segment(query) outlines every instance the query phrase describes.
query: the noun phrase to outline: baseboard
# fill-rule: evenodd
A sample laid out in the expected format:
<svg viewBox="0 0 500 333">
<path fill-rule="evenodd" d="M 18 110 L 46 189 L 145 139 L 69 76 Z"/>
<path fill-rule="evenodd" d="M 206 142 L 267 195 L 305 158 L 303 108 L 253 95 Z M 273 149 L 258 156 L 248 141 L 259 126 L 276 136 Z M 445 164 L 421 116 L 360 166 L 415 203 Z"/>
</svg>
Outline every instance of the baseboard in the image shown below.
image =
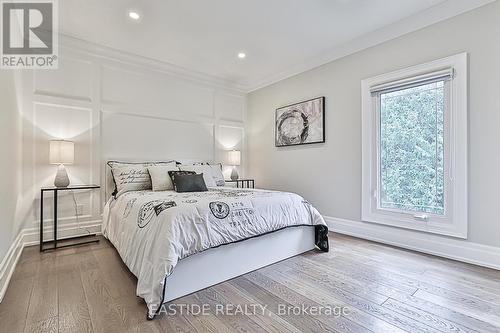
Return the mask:
<svg viewBox="0 0 500 333">
<path fill-rule="evenodd" d="M 13 273 L 22 252 L 24 246 L 23 241 L 23 235 L 21 231 L 11 245 L 8 251 L 0 265 L 0 304 L 2 301 L 4 296 Z"/>
<path fill-rule="evenodd" d="M 487 246 L 469 241 L 404 229 L 364 222 L 330 217 L 324 217 L 331 231 L 360 238 L 378 242 L 403 248 L 472 264 L 500 270 L 500 247 Z"/>
<path fill-rule="evenodd" d="M 12 244 L 0 265 L 0 304 L 2 301 L 23 249 L 27 246 L 38 245 L 39 243 L 39 229 L 34 227 L 21 230 Z M 101 234 L 101 220 L 94 220 L 80 223 L 70 223 L 59 226 L 58 231 L 58 239 L 77 236 L 85 235 L 88 231 L 92 233 Z M 52 240 L 51 236 L 53 231 L 52 227 L 47 227 L 44 233 L 44 240 Z"/>
<path fill-rule="evenodd" d="M 80 223 L 68 223 L 58 226 L 58 239 L 62 239 L 70 237 L 85 235 L 87 232 L 99 234 L 101 230 L 102 220 L 93 220 Z M 39 238 L 40 236 L 39 229 L 35 227 L 30 228 L 23 229 L 23 240 L 24 246 L 30 246 L 39 244 Z M 53 240 L 53 226 L 44 227 L 44 241 L 48 241 Z"/>
</svg>

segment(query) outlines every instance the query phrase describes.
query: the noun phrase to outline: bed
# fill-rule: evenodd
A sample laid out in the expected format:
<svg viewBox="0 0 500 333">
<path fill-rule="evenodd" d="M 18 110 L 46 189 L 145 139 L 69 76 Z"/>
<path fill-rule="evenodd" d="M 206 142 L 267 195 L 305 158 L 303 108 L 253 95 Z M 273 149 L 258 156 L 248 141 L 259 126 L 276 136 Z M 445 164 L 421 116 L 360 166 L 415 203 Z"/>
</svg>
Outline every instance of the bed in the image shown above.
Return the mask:
<svg viewBox="0 0 500 333">
<path fill-rule="evenodd" d="M 105 205 L 103 217 L 103 234 L 115 247 L 125 264 L 138 279 L 137 295 L 145 300 L 148 308 L 148 319 L 153 319 L 161 310 L 164 303 L 295 255 L 314 249 L 328 251 L 328 230 L 322 216 L 311 204 L 298 195 L 291 193 L 263 190 L 217 187 L 205 192 L 179 193 L 172 191 L 155 192 L 148 190 L 126 192 L 117 198 L 111 197 Z"/>
</svg>

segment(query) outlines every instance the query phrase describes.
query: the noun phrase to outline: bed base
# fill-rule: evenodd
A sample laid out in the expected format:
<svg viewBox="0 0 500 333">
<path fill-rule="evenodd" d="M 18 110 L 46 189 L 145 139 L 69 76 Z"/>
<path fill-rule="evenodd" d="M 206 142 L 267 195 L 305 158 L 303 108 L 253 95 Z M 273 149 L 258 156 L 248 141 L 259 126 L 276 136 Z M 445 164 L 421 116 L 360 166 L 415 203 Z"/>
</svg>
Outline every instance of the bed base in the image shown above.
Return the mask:
<svg viewBox="0 0 500 333">
<path fill-rule="evenodd" d="M 298 226 L 288 228 L 247 240 L 214 248 L 179 261 L 172 274 L 167 279 L 167 286 L 164 296 L 164 303 L 168 302 L 255 270 L 308 251 L 315 248 L 315 229 L 311 226 Z M 148 320 L 154 319 L 154 315 L 147 313 Z"/>
</svg>

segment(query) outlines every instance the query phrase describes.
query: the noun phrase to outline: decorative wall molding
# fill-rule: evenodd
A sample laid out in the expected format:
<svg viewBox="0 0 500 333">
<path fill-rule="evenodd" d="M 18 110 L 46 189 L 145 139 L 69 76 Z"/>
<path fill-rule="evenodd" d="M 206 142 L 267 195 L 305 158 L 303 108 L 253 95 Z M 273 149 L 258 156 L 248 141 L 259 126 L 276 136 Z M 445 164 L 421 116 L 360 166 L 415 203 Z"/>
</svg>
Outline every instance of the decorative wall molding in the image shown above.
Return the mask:
<svg viewBox="0 0 500 333">
<path fill-rule="evenodd" d="M 357 221 L 325 216 L 325 219 L 329 227 L 330 231 L 394 246 L 463 262 L 500 270 L 500 247 L 494 247 L 448 237 L 408 230 L 392 227 Z"/>
<path fill-rule="evenodd" d="M 132 117 L 143 118 L 154 120 L 180 122 L 198 124 L 212 124 L 214 119 L 210 117 L 200 116 L 190 116 L 186 115 L 164 116 L 156 115 L 152 113 L 139 114 L 127 111 L 127 107 L 122 107 L 114 105 L 107 104 L 102 107 L 100 117 L 102 120 L 103 114 L 110 114 L 115 115 Z M 147 108 L 143 108 L 143 110 L 147 110 Z M 239 123 L 239 124 L 241 128 L 241 123 Z"/>
<path fill-rule="evenodd" d="M 74 182 L 102 184 L 104 161 L 110 158 L 126 159 L 173 158 L 212 161 L 218 161 L 221 156 L 220 133 L 219 127 L 226 123 L 223 119 L 230 118 L 232 126 L 241 128 L 241 135 L 245 134 L 246 100 L 242 92 L 223 82 L 181 70 L 173 66 L 134 55 L 121 52 L 66 36 L 61 39 L 60 67 L 58 71 L 27 71 L 23 73 L 23 88 L 24 116 L 32 126 L 24 132 L 24 159 L 27 167 L 23 174 L 24 181 L 33 185 L 33 201 L 30 221 L 23 221 L 23 227 L 35 227 L 38 219 L 38 187 L 50 185 L 55 171 L 48 163 L 47 141 L 56 137 L 75 141 L 75 155 L 78 160 L 67 169 Z M 104 196 L 102 190 L 80 196 L 79 203 L 91 209 L 84 221 L 98 218 L 102 212 Z M 65 216 L 72 215 L 70 208 L 71 202 L 59 202 L 63 212 L 59 217 L 64 224 L 73 222 Z M 135 135 L 136 140 L 121 142 L 120 138 L 129 138 Z M 192 156 L 175 156 L 180 152 Z M 127 143 L 133 143 L 133 147 L 127 147 Z M 58 126 L 62 119 L 64 126 Z M 127 128 L 120 132 L 120 126 Z M 172 133 L 178 133 L 178 139 Z M 144 147 L 151 147 L 145 151 Z"/>
<path fill-rule="evenodd" d="M 22 89 L 23 129 L 23 184 L 31 184 L 24 199 L 28 212 L 24 220 L 20 221 L 21 229 L 0 266 L 0 299 L 4 293 L 24 246 L 39 244 L 39 187 L 52 184 L 55 170 L 48 162 L 48 140 L 58 137 L 73 140 L 75 144 L 75 164 L 68 167 L 70 178 L 76 183 L 94 183 L 102 185 L 101 191 L 75 192 L 79 204 L 83 206 L 84 214 L 79 216 L 80 224 L 75 223 L 73 201 L 61 197 L 59 203 L 59 237 L 76 236 L 79 224 L 93 232 L 100 231 L 103 205 L 105 200 L 104 163 L 107 157 L 147 158 L 156 156 L 140 156 L 145 147 L 155 146 L 155 152 L 169 158 L 178 158 L 175 154 L 180 151 L 186 154 L 186 159 L 200 159 L 218 161 L 223 155 L 224 134 L 220 127 L 229 124 L 241 135 L 245 135 L 246 97 L 240 87 L 230 82 L 168 64 L 68 37 L 61 36 L 59 71 L 24 71 L 20 74 Z M 116 117 L 122 120 L 127 116 L 136 117 L 120 123 L 125 126 L 137 122 L 143 125 L 132 129 L 140 139 L 149 135 L 150 142 L 136 142 L 136 149 L 122 147 L 122 156 L 115 155 L 116 144 L 108 145 L 114 138 L 105 131 L 112 127 L 116 130 L 119 125 L 114 123 L 103 125 L 103 117 Z M 47 197 L 45 202 L 47 206 L 45 221 L 51 222 L 51 198 Z M 45 228 L 46 238 L 50 239 L 52 231 L 49 222 Z M 179 133 L 179 140 L 166 136 L 168 132 Z M 244 138 L 240 138 L 238 148 L 245 152 Z M 246 168 L 242 165 L 242 174 Z"/>
<path fill-rule="evenodd" d="M 248 87 L 233 81 L 229 81 L 218 77 L 195 71 L 173 64 L 145 57 L 112 48 L 72 37 L 64 34 L 60 34 L 59 39 L 61 49 L 66 49 L 77 50 L 90 56 L 122 63 L 124 65 L 128 64 L 150 70 L 154 70 L 166 74 L 172 75 L 180 78 L 187 79 L 213 86 L 226 89 L 233 90 L 236 92 L 246 92 Z"/>
<path fill-rule="evenodd" d="M 2 262 L 0 264 L 0 303 L 2 301 L 17 264 L 24 248 L 30 246 L 39 245 L 39 228 L 25 228 L 19 232 L 17 237 L 13 242 Z M 101 230 L 102 220 L 95 220 L 82 223 L 75 223 L 67 224 L 58 229 L 59 239 L 83 235 L 87 234 L 81 229 L 85 229 L 92 233 L 101 234 Z M 51 240 L 53 229 L 52 227 L 47 227 L 44 234 L 45 240 Z"/>
</svg>

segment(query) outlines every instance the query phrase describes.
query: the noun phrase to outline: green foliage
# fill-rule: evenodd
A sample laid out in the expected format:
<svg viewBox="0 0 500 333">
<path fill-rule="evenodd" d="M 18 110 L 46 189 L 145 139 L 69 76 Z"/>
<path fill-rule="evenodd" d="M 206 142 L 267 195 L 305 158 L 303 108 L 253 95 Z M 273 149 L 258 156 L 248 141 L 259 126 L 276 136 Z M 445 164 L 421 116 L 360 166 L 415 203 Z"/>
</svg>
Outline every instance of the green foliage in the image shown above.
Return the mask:
<svg viewBox="0 0 500 333">
<path fill-rule="evenodd" d="M 438 82 L 430 84 L 382 94 L 380 100 L 380 177 L 381 181 L 380 202 L 382 208 L 406 210 L 439 214 L 444 214 L 444 82 Z"/>
</svg>

